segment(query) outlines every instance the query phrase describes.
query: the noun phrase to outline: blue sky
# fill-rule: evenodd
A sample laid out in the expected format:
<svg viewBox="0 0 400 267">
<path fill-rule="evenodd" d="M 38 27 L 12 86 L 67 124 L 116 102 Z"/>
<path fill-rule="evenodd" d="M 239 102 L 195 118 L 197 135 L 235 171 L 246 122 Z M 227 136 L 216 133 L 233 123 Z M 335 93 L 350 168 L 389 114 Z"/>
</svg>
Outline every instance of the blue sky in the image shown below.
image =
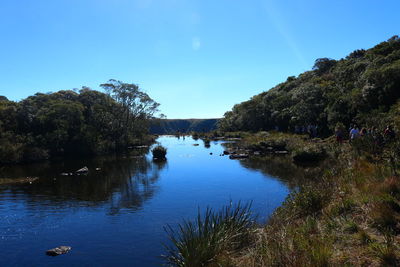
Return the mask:
<svg viewBox="0 0 400 267">
<path fill-rule="evenodd" d="M 248 99 L 252 96 L 268 89 L 294 75 L 310 69 L 317 58 L 328 57 L 339 59 L 358 48 L 369 48 L 380 42 L 400 33 L 400 0 L 262 0 L 203 0 L 195 1 L 171 0 L 0 0 L 0 95 L 4 95 L 13 100 L 19 100 L 38 92 L 47 92 L 88 86 L 94 89 L 111 78 L 130 83 L 136 83 L 154 99 L 160 103 L 162 112 L 169 118 L 209 118 L 220 117 L 235 104 Z"/>
</svg>

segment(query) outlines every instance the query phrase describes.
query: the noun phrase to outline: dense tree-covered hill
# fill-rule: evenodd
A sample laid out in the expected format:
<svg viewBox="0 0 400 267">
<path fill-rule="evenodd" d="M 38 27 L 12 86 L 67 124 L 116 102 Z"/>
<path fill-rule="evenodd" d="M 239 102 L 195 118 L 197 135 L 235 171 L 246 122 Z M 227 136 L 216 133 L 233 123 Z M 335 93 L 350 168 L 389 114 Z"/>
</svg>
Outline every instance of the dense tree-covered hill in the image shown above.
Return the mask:
<svg viewBox="0 0 400 267">
<path fill-rule="evenodd" d="M 317 59 L 312 70 L 303 73 L 296 77 L 288 77 L 286 81 L 267 91 L 253 97 L 249 100 L 233 106 L 232 111 L 226 112 L 219 124 L 220 129 L 224 131 L 235 131 L 239 130 L 250 131 L 267 130 L 277 128 L 281 130 L 292 130 L 297 126 L 316 124 L 323 133 L 330 133 L 338 123 L 346 125 L 357 123 L 366 126 L 380 126 L 393 120 L 391 116 L 399 111 L 400 83 L 400 40 L 398 36 L 394 36 L 388 40 L 379 44 L 368 50 L 360 49 L 339 60 L 324 58 Z"/>
<path fill-rule="evenodd" d="M 150 133 L 157 134 L 174 134 L 180 132 L 180 133 L 199 132 L 209 132 L 215 130 L 217 126 L 219 119 L 164 119 L 160 120 L 155 120 L 151 123 L 150 128 Z"/>
<path fill-rule="evenodd" d="M 154 101 L 135 84 L 129 84 L 114 80 L 111 80 L 101 86 L 107 93 L 100 92 L 84 87 L 78 92 L 69 90 L 46 94 L 39 93 L 17 102 L 11 101 L 0 95 L 0 163 L 11 163 L 26 162 L 44 159 L 56 156 L 72 155 L 76 157 L 85 154 L 98 154 L 125 149 L 129 146 L 147 139 L 149 122 L 153 118 L 153 114 L 158 111 L 159 104 Z"/>
</svg>

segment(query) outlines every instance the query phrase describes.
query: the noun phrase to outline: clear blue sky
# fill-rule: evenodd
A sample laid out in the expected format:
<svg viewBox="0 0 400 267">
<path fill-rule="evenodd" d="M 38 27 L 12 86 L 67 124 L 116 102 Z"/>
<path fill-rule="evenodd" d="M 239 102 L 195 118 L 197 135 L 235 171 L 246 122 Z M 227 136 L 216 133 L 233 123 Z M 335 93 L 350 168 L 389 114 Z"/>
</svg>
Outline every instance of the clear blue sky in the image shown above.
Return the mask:
<svg viewBox="0 0 400 267">
<path fill-rule="evenodd" d="M 311 68 L 316 58 L 327 57 L 338 59 L 359 48 L 368 48 L 395 35 L 400 33 L 400 0 L 246 0 L 201 0 L 195 1 L 169 0 L 0 0 L 0 95 L 4 95 L 13 100 L 19 100 L 37 92 L 45 92 L 89 86 L 94 89 L 99 89 L 98 85 L 112 78 L 131 83 L 136 83 L 153 98 L 161 104 L 160 109 L 169 118 L 207 118 L 220 117 L 234 105 L 272 87 L 292 75 L 296 75 Z"/>
</svg>

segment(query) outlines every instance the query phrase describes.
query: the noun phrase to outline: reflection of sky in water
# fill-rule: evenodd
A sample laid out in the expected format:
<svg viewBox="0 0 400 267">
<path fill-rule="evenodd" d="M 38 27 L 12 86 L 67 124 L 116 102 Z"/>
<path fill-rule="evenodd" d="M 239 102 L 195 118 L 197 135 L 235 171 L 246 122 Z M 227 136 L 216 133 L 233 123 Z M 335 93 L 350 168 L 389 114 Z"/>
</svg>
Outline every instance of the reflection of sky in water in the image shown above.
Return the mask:
<svg viewBox="0 0 400 267">
<path fill-rule="evenodd" d="M 208 206 L 218 209 L 231 201 L 253 201 L 253 210 L 259 214 L 262 222 L 283 201 L 288 192 L 285 185 L 278 180 L 267 176 L 254 168 L 246 169 L 240 161 L 231 160 L 226 156 L 220 156 L 224 149 L 219 142 L 211 142 L 210 148 L 205 148 L 202 140 L 194 140 L 190 138 L 160 137 L 158 141 L 168 148 L 167 163 L 153 163 L 149 154 L 145 157 L 103 158 L 62 162 L 50 165 L 33 165 L 17 170 L 7 170 L 10 175 L 21 176 L 36 175 L 40 177 L 39 182 L 32 185 L 0 186 L 0 232 L 2 248 L 0 254 L 0 265 L 94 265 L 114 265 L 153 266 L 159 263 L 158 257 L 163 251 L 161 243 L 167 241 L 163 228 L 166 224 L 175 225 L 185 219 L 195 218 L 198 207 L 204 209 Z M 54 258 L 50 258 L 44 255 L 44 250 L 60 245 L 68 245 L 74 247 L 69 254 Z M 88 176 L 65 177 L 59 176 L 60 172 L 75 170 L 86 165 L 92 170 L 97 167 L 102 167 L 100 172 L 91 171 Z"/>
</svg>

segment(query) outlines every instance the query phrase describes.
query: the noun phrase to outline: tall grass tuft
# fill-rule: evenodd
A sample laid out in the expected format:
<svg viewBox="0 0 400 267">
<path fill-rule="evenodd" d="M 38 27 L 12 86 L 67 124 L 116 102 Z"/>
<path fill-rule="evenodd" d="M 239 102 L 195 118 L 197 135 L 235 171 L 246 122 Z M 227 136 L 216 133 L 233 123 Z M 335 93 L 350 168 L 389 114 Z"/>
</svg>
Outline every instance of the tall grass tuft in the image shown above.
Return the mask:
<svg viewBox="0 0 400 267">
<path fill-rule="evenodd" d="M 175 231 L 171 226 L 164 227 L 172 244 L 166 246 L 167 255 L 163 256 L 168 266 L 187 266 L 191 267 L 212 266 L 218 266 L 221 262 L 225 261 L 224 256 L 230 252 L 240 248 L 247 244 L 251 238 L 251 234 L 255 231 L 255 219 L 250 210 L 251 203 L 243 205 L 240 202 L 234 205 L 230 204 L 219 211 L 215 211 L 211 208 L 207 208 L 203 216 L 199 210 L 196 220 L 192 221 L 183 221 Z"/>
</svg>

